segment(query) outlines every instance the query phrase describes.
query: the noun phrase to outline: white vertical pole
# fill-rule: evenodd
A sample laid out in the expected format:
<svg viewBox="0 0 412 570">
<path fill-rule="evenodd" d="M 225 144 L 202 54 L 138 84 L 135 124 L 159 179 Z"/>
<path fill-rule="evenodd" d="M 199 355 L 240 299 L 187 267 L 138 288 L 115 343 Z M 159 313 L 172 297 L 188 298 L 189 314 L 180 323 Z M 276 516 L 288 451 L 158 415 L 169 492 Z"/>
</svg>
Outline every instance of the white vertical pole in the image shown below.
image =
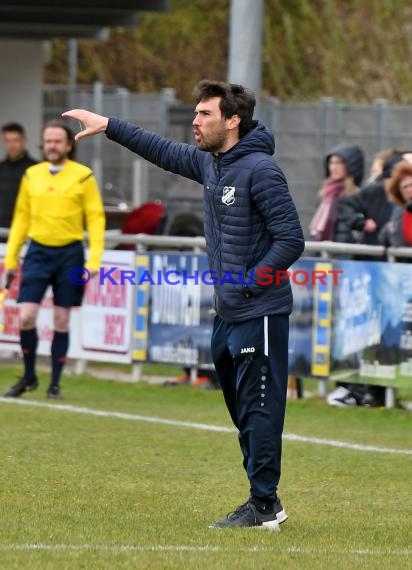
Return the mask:
<svg viewBox="0 0 412 570">
<path fill-rule="evenodd" d="M 144 159 L 140 158 L 135 158 L 133 161 L 133 182 L 132 203 L 132 207 L 136 208 L 147 200 L 145 173 L 145 168 Z"/>
<path fill-rule="evenodd" d="M 231 0 L 230 25 L 230 37 L 228 71 L 228 82 L 241 84 L 251 89 L 255 94 L 257 102 L 257 112 L 259 106 L 261 90 L 262 60 L 262 44 L 263 22 L 264 5 L 262 0 Z"/>
</svg>

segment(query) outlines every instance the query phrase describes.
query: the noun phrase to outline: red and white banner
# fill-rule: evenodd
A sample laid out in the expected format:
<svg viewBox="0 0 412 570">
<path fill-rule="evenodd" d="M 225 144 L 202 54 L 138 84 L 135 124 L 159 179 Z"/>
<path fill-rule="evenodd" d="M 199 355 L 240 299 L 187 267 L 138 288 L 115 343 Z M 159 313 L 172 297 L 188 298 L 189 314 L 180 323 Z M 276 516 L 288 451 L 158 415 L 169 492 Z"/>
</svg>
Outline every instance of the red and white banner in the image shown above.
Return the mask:
<svg viewBox="0 0 412 570">
<path fill-rule="evenodd" d="M 69 358 L 122 363 L 130 363 L 132 359 L 132 345 L 134 304 L 134 286 L 126 280 L 123 284 L 118 283 L 117 272 L 135 270 L 135 253 L 131 251 L 114 251 L 110 250 L 103 253 L 102 267 L 108 270 L 114 267 L 119 268 L 111 273 L 116 284 L 107 279 L 100 281 L 99 274 L 87 283 L 82 306 L 71 310 Z M 0 350 L 12 350 L 19 351 L 19 308 L 17 303 L 18 291 L 21 278 L 21 271 L 19 277 L 13 281 L 9 294 L 0 313 Z M 39 338 L 38 355 L 49 355 L 53 333 L 53 297 L 51 287 L 46 293 L 41 305 L 37 325 Z M 5 245 L 0 243 L 0 286 L 3 287 L 5 282 L 4 259 Z"/>
</svg>

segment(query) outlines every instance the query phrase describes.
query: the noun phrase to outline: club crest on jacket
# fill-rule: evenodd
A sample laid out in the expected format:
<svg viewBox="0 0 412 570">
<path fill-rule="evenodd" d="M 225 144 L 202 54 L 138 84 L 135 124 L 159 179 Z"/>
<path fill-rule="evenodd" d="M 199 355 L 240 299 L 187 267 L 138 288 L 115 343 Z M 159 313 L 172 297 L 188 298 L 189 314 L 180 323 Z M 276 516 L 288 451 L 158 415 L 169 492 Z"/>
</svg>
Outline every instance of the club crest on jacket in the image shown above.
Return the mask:
<svg viewBox="0 0 412 570">
<path fill-rule="evenodd" d="M 233 186 L 226 186 L 223 188 L 222 201 L 225 205 L 231 206 L 235 201 L 235 190 L 237 189 Z"/>
</svg>

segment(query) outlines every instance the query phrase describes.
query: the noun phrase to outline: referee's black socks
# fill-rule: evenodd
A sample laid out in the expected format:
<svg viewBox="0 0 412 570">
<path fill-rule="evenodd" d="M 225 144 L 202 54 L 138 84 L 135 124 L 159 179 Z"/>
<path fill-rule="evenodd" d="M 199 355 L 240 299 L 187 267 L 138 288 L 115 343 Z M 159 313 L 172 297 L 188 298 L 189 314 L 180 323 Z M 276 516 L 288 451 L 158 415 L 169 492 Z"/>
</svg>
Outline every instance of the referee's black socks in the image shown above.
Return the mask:
<svg viewBox="0 0 412 570">
<path fill-rule="evenodd" d="M 52 371 L 51 386 L 59 386 L 59 382 L 62 370 L 65 363 L 68 349 L 69 341 L 69 332 L 61 332 L 55 331 L 51 347 Z"/>
<path fill-rule="evenodd" d="M 20 340 L 24 363 L 24 379 L 31 380 L 35 378 L 35 369 L 36 353 L 38 341 L 37 328 L 26 330 L 20 330 Z"/>
</svg>

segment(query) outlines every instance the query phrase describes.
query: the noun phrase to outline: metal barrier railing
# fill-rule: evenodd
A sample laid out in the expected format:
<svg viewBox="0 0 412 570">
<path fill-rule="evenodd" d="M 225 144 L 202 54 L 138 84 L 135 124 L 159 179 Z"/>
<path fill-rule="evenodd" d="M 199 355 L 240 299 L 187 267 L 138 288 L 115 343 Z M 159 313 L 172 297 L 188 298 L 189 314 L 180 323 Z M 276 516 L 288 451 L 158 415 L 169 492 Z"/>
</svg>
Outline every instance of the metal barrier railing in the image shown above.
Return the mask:
<svg viewBox="0 0 412 570">
<path fill-rule="evenodd" d="M 341 258 L 346 255 L 350 258 L 355 255 L 360 256 L 374 257 L 391 262 L 412 257 L 412 247 L 395 247 L 373 246 L 361 244 L 357 244 L 341 243 L 329 241 L 306 241 L 303 256 L 309 256 L 312 254 L 318 254 L 322 257 L 329 258 L 336 254 Z M 114 247 L 124 244 L 131 244 L 135 245 L 137 251 L 145 251 L 148 247 L 173 248 L 185 249 L 195 251 L 205 251 L 206 245 L 204 237 L 186 237 L 158 235 L 158 236 L 143 234 L 124 234 L 119 230 L 107 230 L 105 233 L 105 242 L 106 246 Z M 8 228 L 0 228 L 0 237 L 7 237 L 9 232 Z M 87 233 L 85 233 L 85 238 L 87 242 Z"/>
<path fill-rule="evenodd" d="M 356 256 L 365 256 L 389 262 L 401 261 L 405 258 L 412 259 L 412 248 L 406 247 L 399 248 L 379 246 L 371 246 L 360 244 L 350 244 L 327 241 L 320 242 L 306 241 L 303 256 L 319 255 L 320 257 L 329 259 L 336 255 L 340 258 Z M 183 250 L 201 253 L 205 251 L 206 247 L 205 237 L 187 237 L 139 234 L 135 235 L 129 234 L 122 234 L 120 230 L 106 230 L 105 235 L 105 245 L 107 249 L 112 249 L 123 244 L 133 244 L 137 252 L 144 252 L 151 248 L 170 250 Z M 386 388 L 386 406 L 393 407 L 395 400 L 395 388 Z M 132 376 L 135 380 L 141 377 L 141 363 L 134 363 Z M 7 237 L 10 230 L 0 227 L 0 237 Z M 77 370 L 82 371 L 85 367 L 85 362 L 81 362 Z M 320 395 L 325 389 L 325 383 L 321 381 L 323 388 L 319 388 Z M 196 368 L 192 368 L 192 377 L 197 372 Z M 85 237 L 86 243 L 88 237 L 86 232 Z"/>
<path fill-rule="evenodd" d="M 412 255 L 412 248 L 408 247 L 395 247 L 373 246 L 361 244 L 356 244 L 340 243 L 329 241 L 316 242 L 314 241 L 306 241 L 303 256 L 309 256 L 312 254 L 319 254 L 323 257 L 328 258 L 336 254 L 341 258 L 346 255 L 350 258 L 355 255 L 360 256 L 374 257 L 391 262 L 405 258 L 411 259 Z M 138 251 L 143 250 L 148 247 L 173 247 L 186 248 L 190 250 L 197 249 L 204 251 L 206 249 L 205 238 L 201 237 L 153 236 L 144 234 L 128 235 L 123 234 L 118 230 L 108 230 L 105 235 L 107 245 L 108 244 L 118 243 L 117 244 L 131 243 L 135 244 Z"/>
<path fill-rule="evenodd" d="M 319 255 L 323 258 L 329 259 L 337 254 L 340 258 L 356 256 L 364 256 L 368 258 L 374 258 L 392 263 L 397 261 L 402 262 L 402 258 L 412 258 L 412 248 L 404 247 L 400 248 L 379 246 L 370 246 L 362 244 L 351 244 L 328 241 L 318 242 L 306 241 L 303 256 Z M 183 248 L 197 252 L 206 250 L 205 238 L 201 237 L 151 236 L 143 234 L 131 235 L 124 235 L 118 230 L 110 230 L 105 233 L 107 245 L 111 244 L 134 243 L 137 251 L 144 251 L 148 248 Z M 385 392 L 385 406 L 389 408 L 394 407 L 396 400 L 396 388 L 386 387 Z M 326 398 L 326 384 L 325 380 L 318 380 L 318 394 Z M 191 369 L 191 377 L 195 377 L 197 373 L 196 367 Z"/>
</svg>

